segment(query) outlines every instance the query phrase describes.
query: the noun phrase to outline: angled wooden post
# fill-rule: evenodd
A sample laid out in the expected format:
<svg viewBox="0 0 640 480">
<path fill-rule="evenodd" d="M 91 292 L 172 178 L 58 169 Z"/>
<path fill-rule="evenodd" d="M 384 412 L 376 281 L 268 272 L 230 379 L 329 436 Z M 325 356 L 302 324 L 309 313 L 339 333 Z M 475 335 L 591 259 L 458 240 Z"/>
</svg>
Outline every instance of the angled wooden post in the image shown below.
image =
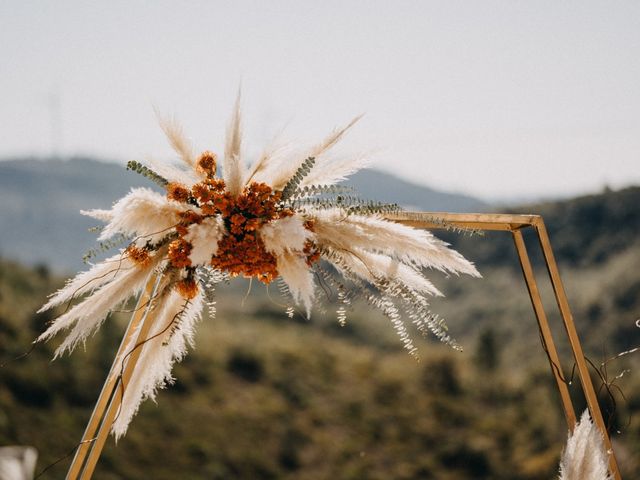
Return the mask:
<svg viewBox="0 0 640 480">
<path fill-rule="evenodd" d="M 621 480 L 621 475 L 599 404 L 579 338 L 545 225 L 542 217 L 537 215 L 455 213 L 433 212 L 403 212 L 398 214 L 388 215 L 388 219 L 420 228 L 435 229 L 453 227 L 472 229 L 482 231 L 507 231 L 512 233 L 527 288 L 540 330 L 542 345 L 547 355 L 560 395 L 566 419 L 571 430 L 575 427 L 576 416 L 564 374 L 548 322 L 522 233 L 525 228 L 533 228 L 539 240 L 551 284 L 576 365 L 582 388 L 592 419 L 602 434 L 606 449 L 609 453 L 609 470 L 615 480 Z"/>
<path fill-rule="evenodd" d="M 609 458 L 610 471 L 617 480 L 621 478 L 609 435 L 600 409 L 596 393 L 590 376 L 588 367 L 577 332 L 566 294 L 543 219 L 539 217 L 533 225 L 537 233 L 538 239 L 542 249 L 546 265 L 556 300 L 571 347 L 578 371 L 579 376 L 592 419 L 603 433 L 606 448 L 611 454 Z"/>
<path fill-rule="evenodd" d="M 67 473 L 66 480 L 87 479 L 91 477 L 122 399 L 118 392 L 122 385 L 127 383 L 130 378 L 140 353 L 139 348 L 129 355 L 125 350 L 135 335 L 137 344 L 146 336 L 152 323 L 151 307 L 153 298 L 160 278 L 152 273 L 147 281 L 145 288 L 139 298 L 111 368 L 77 450 Z M 122 363 L 128 354 L 124 369 Z"/>
<path fill-rule="evenodd" d="M 553 337 L 542 302 L 532 266 L 526 248 L 521 230 L 513 230 L 514 241 L 518 254 L 527 288 L 538 323 L 540 332 L 542 345 L 548 357 L 552 373 L 556 381 L 557 386 L 560 393 L 566 419 L 569 426 L 572 429 L 576 422 L 576 417 L 570 394 L 568 387 L 568 383 L 565 378 Z"/>
</svg>

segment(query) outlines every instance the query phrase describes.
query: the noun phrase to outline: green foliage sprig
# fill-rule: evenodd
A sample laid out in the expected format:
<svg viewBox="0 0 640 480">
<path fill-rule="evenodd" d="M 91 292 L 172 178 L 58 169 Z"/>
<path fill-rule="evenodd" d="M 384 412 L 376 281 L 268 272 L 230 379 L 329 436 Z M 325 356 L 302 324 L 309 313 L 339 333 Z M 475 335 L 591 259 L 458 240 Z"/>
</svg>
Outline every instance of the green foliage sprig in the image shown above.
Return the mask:
<svg viewBox="0 0 640 480">
<path fill-rule="evenodd" d="M 215 319 L 217 311 L 216 291 L 216 287 L 221 283 L 229 284 L 229 275 L 225 272 L 206 266 L 208 267 L 198 267 L 196 270 L 196 277 L 199 283 L 203 288 L 205 295 L 205 303 L 207 307 L 210 319 Z"/>
<path fill-rule="evenodd" d="M 367 215 L 397 213 L 401 211 L 401 207 L 396 204 L 392 204 L 363 199 L 355 195 L 338 195 L 329 197 L 320 196 L 301 198 L 295 202 L 294 207 L 300 208 L 309 207 L 316 210 L 322 210 L 338 208 L 344 210 L 347 215 L 355 214 L 362 215 Z"/>
<path fill-rule="evenodd" d="M 325 249 L 322 256 L 329 259 L 332 264 L 339 265 L 340 271 L 329 271 L 321 265 L 316 265 L 315 270 L 324 281 L 326 285 L 336 290 L 340 304 L 336 312 L 341 326 L 346 322 L 346 312 L 355 300 L 361 299 L 378 310 L 389 319 L 405 347 L 411 355 L 417 356 L 417 351 L 411 340 L 402 317 L 402 312 L 423 336 L 427 336 L 431 333 L 442 342 L 457 350 L 461 350 L 460 345 L 449 334 L 444 319 L 430 311 L 428 300 L 424 296 L 401 283 L 381 278 L 375 278 L 373 282 L 367 282 L 358 277 L 331 249 Z M 397 306 L 392 299 L 398 299 Z"/>
<path fill-rule="evenodd" d="M 160 186 L 164 188 L 169 183 L 168 180 L 158 174 L 146 166 L 136 161 L 132 160 L 127 163 L 126 170 L 131 170 L 147 178 Z"/>
<path fill-rule="evenodd" d="M 292 200 L 302 199 L 324 195 L 336 195 L 353 193 L 354 191 L 353 187 L 341 185 L 307 185 L 294 191 L 290 198 Z"/>
<path fill-rule="evenodd" d="M 425 220 L 428 222 L 433 223 L 437 225 L 441 228 L 448 231 L 458 234 L 473 236 L 479 235 L 480 236 L 484 236 L 484 231 L 472 228 L 464 227 L 459 226 L 445 220 L 440 217 L 436 216 L 428 216 Z"/>
<path fill-rule="evenodd" d="M 292 177 L 287 183 L 283 189 L 281 197 L 282 201 L 286 201 L 290 199 L 298 188 L 303 179 L 308 175 L 315 164 L 315 157 L 310 157 L 305 160 L 302 163 L 298 168 Z"/>
<path fill-rule="evenodd" d="M 123 234 L 119 234 L 106 241 L 98 243 L 97 246 L 86 251 L 82 258 L 83 261 L 86 265 L 93 258 L 100 254 L 129 242 L 132 239 L 128 236 Z"/>
<path fill-rule="evenodd" d="M 351 215 L 352 214 L 365 215 L 384 214 L 397 213 L 401 211 L 401 207 L 395 203 L 391 204 L 373 201 L 364 201 L 361 203 L 352 205 L 347 208 L 347 214 Z"/>
</svg>

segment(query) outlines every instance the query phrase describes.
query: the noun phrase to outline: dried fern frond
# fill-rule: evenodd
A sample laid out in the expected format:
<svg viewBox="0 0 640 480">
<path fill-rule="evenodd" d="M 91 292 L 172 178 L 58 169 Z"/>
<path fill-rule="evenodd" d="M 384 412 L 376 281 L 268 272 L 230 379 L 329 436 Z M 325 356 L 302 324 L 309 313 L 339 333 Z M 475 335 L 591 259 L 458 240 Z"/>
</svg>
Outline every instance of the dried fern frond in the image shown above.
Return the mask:
<svg viewBox="0 0 640 480">
<path fill-rule="evenodd" d="M 478 229 L 460 226 L 455 224 L 440 217 L 436 215 L 429 215 L 424 218 L 425 222 L 436 224 L 439 228 L 458 234 L 472 236 L 484 236 L 484 231 Z"/>
</svg>

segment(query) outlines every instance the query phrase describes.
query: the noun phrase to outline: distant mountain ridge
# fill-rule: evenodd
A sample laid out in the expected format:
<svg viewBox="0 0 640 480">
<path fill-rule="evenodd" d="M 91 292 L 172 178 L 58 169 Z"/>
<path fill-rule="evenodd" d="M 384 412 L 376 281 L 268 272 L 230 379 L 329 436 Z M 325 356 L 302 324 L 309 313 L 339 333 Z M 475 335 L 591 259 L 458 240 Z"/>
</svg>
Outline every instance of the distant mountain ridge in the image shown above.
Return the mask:
<svg viewBox="0 0 640 480">
<path fill-rule="evenodd" d="M 107 208 L 116 200 L 128 192 L 130 188 L 140 186 L 155 187 L 148 180 L 125 170 L 124 166 L 88 158 L 77 158 L 62 160 L 25 158 L 0 161 L 0 256 L 18 260 L 27 264 L 44 263 L 59 271 L 72 271 L 83 267 L 81 260 L 83 253 L 95 244 L 95 235 L 87 231 L 97 222 L 79 214 L 80 209 Z M 487 205 L 479 199 L 468 196 L 443 192 L 414 184 L 376 170 L 364 170 L 352 176 L 349 182 L 363 197 L 385 202 L 391 202 L 412 208 L 434 211 L 476 211 L 486 209 Z"/>
</svg>

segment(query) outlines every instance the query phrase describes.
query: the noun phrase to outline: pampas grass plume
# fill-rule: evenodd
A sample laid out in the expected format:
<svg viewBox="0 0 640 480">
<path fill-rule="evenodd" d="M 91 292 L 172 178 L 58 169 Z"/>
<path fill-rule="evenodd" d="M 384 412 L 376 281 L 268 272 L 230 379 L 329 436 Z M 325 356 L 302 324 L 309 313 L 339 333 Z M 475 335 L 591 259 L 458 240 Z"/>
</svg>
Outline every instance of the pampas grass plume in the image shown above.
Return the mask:
<svg viewBox="0 0 640 480">
<path fill-rule="evenodd" d="M 569 434 L 567 444 L 563 453 L 560 465 L 560 475 L 559 480 L 613 480 L 608 471 L 608 454 L 605 450 L 602 435 L 590 418 L 589 411 L 585 409 L 573 432 Z"/>
</svg>

